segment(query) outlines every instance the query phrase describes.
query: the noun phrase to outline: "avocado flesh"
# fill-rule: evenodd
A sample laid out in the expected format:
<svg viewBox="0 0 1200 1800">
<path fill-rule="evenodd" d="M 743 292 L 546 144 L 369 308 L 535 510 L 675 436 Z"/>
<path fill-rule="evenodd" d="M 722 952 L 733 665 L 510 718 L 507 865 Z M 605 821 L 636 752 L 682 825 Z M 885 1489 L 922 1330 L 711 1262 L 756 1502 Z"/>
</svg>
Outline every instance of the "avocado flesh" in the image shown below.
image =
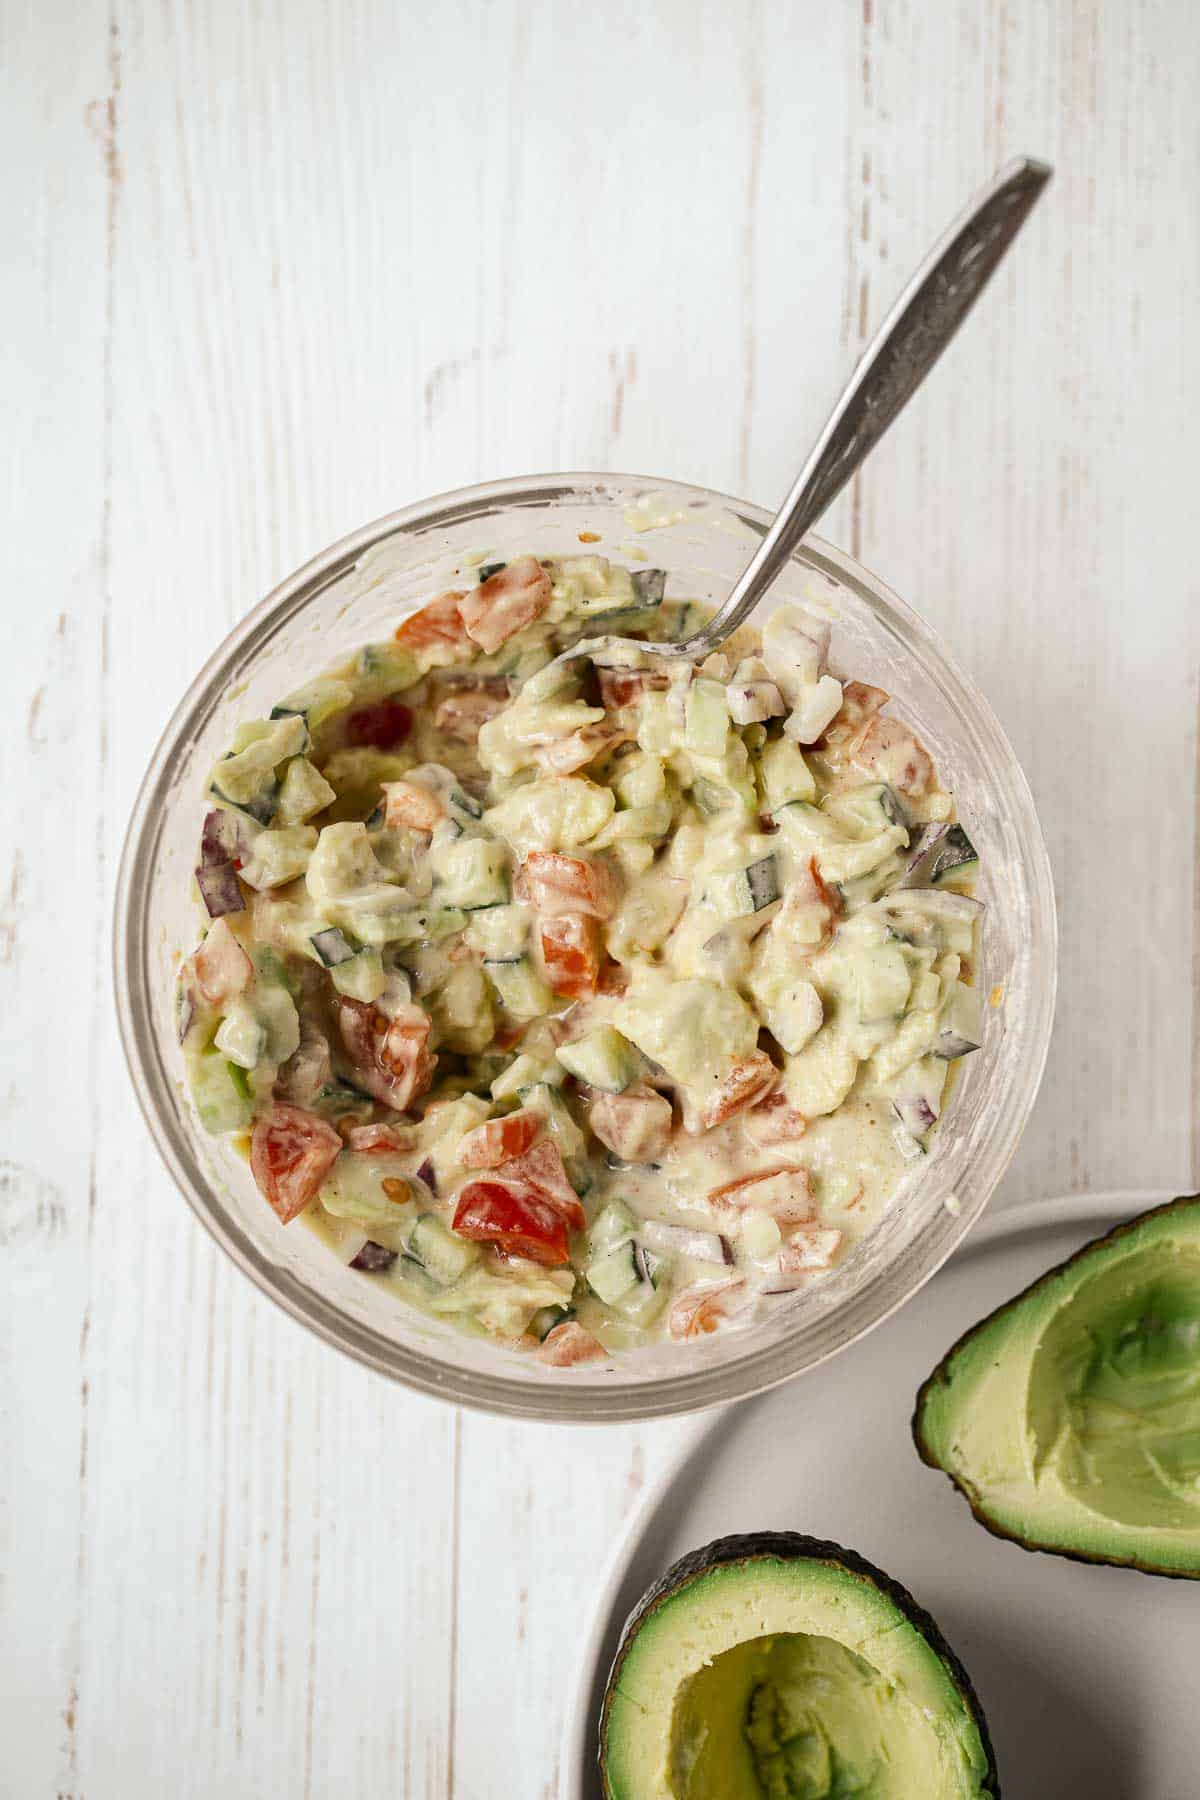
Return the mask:
<svg viewBox="0 0 1200 1800">
<path fill-rule="evenodd" d="M 958 1790 L 945 1788 L 942 1746 L 924 1715 L 864 1659 L 831 1638 L 780 1633 L 733 1646 L 685 1680 L 676 1697 L 671 1724 L 669 1792 L 683 1800 L 757 1800 L 758 1795 L 803 1800 L 839 1800 L 850 1795 L 879 1800 Z"/>
<path fill-rule="evenodd" d="M 1148 1572 L 1200 1577 L 1200 1201 L 1192 1197 L 1147 1213 L 1090 1244 L 973 1329 L 954 1347 L 920 1391 L 913 1429 L 922 1458 L 949 1474 L 987 1527 L 1032 1548 L 1142 1568 Z"/>
<path fill-rule="evenodd" d="M 609 1685 L 601 1727 L 601 1766 L 608 1800 L 893 1800 L 995 1796 L 998 1792 L 985 1729 L 966 1676 L 910 1595 L 852 1553 L 790 1533 L 723 1541 L 678 1563 L 630 1621 Z M 762 1545 L 789 1546 L 783 1553 L 763 1553 Z"/>
</svg>

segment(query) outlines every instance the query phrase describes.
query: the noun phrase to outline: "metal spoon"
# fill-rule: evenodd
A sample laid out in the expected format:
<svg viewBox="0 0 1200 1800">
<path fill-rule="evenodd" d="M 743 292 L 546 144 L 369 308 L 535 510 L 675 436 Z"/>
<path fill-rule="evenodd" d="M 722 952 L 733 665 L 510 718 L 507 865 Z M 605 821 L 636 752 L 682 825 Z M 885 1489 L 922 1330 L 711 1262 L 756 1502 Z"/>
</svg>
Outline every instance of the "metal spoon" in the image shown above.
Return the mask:
<svg viewBox="0 0 1200 1800">
<path fill-rule="evenodd" d="M 755 607 L 805 535 L 814 526 L 906 404 L 953 337 L 1010 246 L 1051 175 L 1050 166 L 1028 157 L 1011 161 L 969 205 L 934 246 L 895 303 L 856 368 L 773 523 L 723 605 L 699 631 L 681 642 L 635 642 L 611 637 L 586 640 L 563 652 L 555 664 L 625 643 L 645 655 L 699 660 L 718 648 Z"/>
</svg>

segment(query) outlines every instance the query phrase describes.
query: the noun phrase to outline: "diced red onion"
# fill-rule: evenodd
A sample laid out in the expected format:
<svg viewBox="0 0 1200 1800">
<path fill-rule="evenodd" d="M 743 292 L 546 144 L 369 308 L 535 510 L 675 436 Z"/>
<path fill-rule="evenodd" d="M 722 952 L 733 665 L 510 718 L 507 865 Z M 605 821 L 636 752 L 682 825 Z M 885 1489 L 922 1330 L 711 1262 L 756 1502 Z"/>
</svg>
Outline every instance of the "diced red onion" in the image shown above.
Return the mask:
<svg viewBox="0 0 1200 1800">
<path fill-rule="evenodd" d="M 917 886 L 924 878 L 934 855 L 950 830 L 950 825 L 942 823 L 927 823 L 917 827 L 913 832 L 900 881 L 895 885 L 900 888 Z"/>
<path fill-rule="evenodd" d="M 378 1273 L 390 1269 L 397 1260 L 398 1252 L 379 1244 L 373 1240 L 367 1239 L 349 1263 L 350 1268 L 360 1271 Z"/>
<path fill-rule="evenodd" d="M 241 838 L 237 821 L 233 814 L 223 809 L 212 809 L 206 815 L 203 823 L 200 850 L 200 861 L 203 868 L 214 867 L 234 861 L 242 854 Z"/>
<path fill-rule="evenodd" d="M 426 1158 L 416 1171 L 416 1178 L 427 1186 L 432 1194 L 436 1196 L 438 1192 L 438 1187 L 434 1167 L 430 1159 Z"/>
<path fill-rule="evenodd" d="M 233 862 L 227 861 L 219 864 L 199 867 L 195 872 L 196 881 L 209 916 L 215 918 L 244 910 L 245 900 Z"/>
<path fill-rule="evenodd" d="M 657 1220 L 647 1219 L 639 1226 L 639 1237 L 653 1248 L 723 1265 L 732 1265 L 734 1259 L 731 1242 L 723 1235 L 680 1226 Z"/>
</svg>

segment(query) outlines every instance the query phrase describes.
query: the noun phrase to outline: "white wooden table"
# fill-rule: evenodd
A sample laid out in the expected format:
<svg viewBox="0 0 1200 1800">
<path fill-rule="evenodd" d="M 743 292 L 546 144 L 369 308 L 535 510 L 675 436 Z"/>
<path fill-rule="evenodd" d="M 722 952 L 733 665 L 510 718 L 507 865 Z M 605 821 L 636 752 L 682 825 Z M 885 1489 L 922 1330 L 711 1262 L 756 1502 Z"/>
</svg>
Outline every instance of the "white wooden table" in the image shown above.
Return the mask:
<svg viewBox="0 0 1200 1800">
<path fill-rule="evenodd" d="M 931 235 L 1003 158 L 1019 150 L 1048 156 L 1059 174 L 987 302 L 833 517 L 828 533 L 881 571 L 947 635 L 994 701 L 1036 788 L 1055 865 L 1063 925 L 1061 1008 L 1042 1100 L 998 1203 L 1087 1187 L 1185 1185 L 1200 1174 L 1196 714 L 1200 587 L 1194 543 L 1200 446 L 1200 119 L 1195 106 L 1200 14 L 1190 0 L 750 1 L 739 7 L 650 0 L 631 8 L 523 1 L 233 0 L 4 0 L 2 77 L 4 659 L 0 864 L 0 1341 L 5 1359 L 0 1522 L 0 1792 L 23 1800 L 275 1795 L 537 1800 L 554 1793 L 560 1704 L 599 1564 L 642 1485 L 686 1428 L 550 1431 L 465 1416 L 387 1386 L 313 1343 L 222 1262 L 156 1163 L 120 1063 L 109 996 L 108 919 L 121 832 L 145 759 L 181 689 L 235 619 L 292 566 L 357 524 L 428 492 L 529 469 L 612 468 L 684 477 L 774 503 L 869 328 Z"/>
</svg>

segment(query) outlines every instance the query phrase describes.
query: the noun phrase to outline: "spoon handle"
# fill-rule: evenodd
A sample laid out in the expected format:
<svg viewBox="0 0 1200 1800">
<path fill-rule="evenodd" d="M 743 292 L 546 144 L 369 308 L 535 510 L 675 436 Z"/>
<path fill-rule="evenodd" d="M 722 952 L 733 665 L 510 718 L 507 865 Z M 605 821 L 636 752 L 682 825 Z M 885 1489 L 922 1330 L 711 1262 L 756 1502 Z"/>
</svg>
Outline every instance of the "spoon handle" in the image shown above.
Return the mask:
<svg viewBox="0 0 1200 1800">
<path fill-rule="evenodd" d="M 670 653 L 697 657 L 717 647 L 751 611 L 806 534 L 813 527 L 899 413 L 943 352 L 991 277 L 1051 175 L 1050 166 L 1026 157 L 1010 162 L 969 205 L 930 252 L 892 308 L 864 354 L 781 509 L 723 606 L 702 630 L 684 643 L 670 646 Z"/>
</svg>

